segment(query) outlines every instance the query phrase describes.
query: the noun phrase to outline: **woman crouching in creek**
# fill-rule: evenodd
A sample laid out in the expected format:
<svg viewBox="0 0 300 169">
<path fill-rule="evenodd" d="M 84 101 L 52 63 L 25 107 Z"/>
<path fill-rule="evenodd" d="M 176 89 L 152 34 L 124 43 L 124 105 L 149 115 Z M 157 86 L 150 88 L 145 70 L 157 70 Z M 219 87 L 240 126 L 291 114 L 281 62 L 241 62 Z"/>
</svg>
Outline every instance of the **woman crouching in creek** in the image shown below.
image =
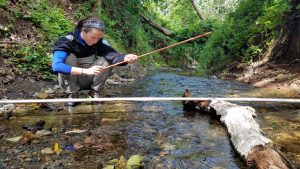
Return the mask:
<svg viewBox="0 0 300 169">
<path fill-rule="evenodd" d="M 111 47 L 107 41 L 103 39 L 105 32 L 105 28 L 103 23 L 98 17 L 88 17 L 79 21 L 74 31 L 69 33 L 65 36 L 60 38 L 55 42 L 53 51 L 52 68 L 54 72 L 58 73 L 59 84 L 65 89 L 70 98 L 76 98 L 80 90 L 90 90 L 89 95 L 93 98 L 99 98 L 102 90 L 107 79 L 112 73 L 112 68 L 104 69 L 105 67 L 116 63 L 125 61 L 125 64 L 119 64 L 122 66 L 128 63 L 133 63 L 138 57 L 134 54 L 121 54 Z M 78 104 L 75 102 L 66 102 L 64 105 L 73 107 Z M 65 79 L 67 82 L 65 85 Z"/>
</svg>

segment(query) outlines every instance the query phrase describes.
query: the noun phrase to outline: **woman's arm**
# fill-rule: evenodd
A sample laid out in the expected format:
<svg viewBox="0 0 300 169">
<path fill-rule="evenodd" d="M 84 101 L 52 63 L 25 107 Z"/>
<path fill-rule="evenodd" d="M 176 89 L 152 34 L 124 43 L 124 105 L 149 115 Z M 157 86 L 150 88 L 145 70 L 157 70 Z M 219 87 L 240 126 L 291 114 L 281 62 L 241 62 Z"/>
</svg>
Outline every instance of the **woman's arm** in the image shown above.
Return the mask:
<svg viewBox="0 0 300 169">
<path fill-rule="evenodd" d="M 64 63 L 68 55 L 68 53 L 64 51 L 54 51 L 52 61 L 52 69 L 55 73 L 70 74 L 71 74 L 71 71 L 72 67 Z"/>
<path fill-rule="evenodd" d="M 84 68 L 76 67 L 72 67 L 64 63 L 68 55 L 68 53 L 64 51 L 55 51 L 53 55 L 52 62 L 52 70 L 57 73 L 59 73 L 71 75 L 96 75 L 102 73 L 103 69 L 103 67 L 101 66 L 93 66 L 90 68 Z"/>
</svg>

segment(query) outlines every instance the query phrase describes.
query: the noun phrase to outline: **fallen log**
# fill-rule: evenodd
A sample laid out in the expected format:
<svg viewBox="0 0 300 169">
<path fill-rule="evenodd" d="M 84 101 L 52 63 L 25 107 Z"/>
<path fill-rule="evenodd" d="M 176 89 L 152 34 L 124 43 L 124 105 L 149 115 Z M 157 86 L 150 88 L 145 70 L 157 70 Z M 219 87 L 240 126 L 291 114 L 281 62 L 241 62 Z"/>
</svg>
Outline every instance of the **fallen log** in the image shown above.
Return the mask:
<svg viewBox="0 0 300 169">
<path fill-rule="evenodd" d="M 198 110 L 202 112 L 210 113 L 219 117 L 221 122 L 226 126 L 233 146 L 240 156 L 246 161 L 248 166 L 260 169 L 282 169 L 295 168 L 283 155 L 274 150 L 274 146 L 271 140 L 262 135 L 261 130 L 259 126 L 254 119 L 256 116 L 255 111 L 252 107 L 248 106 L 242 106 L 225 101 L 214 99 L 216 100 L 185 101 L 182 101 L 185 110 Z M 187 89 L 183 95 L 183 97 L 191 97 L 191 92 Z"/>
<path fill-rule="evenodd" d="M 288 161 L 284 160 L 275 150 L 273 144 L 271 140 L 262 135 L 260 127 L 254 119 L 256 116 L 255 111 L 252 107 L 248 106 L 242 106 L 225 101 L 217 100 L 212 100 L 210 106 L 220 117 L 221 122 L 226 125 L 228 133 L 230 134 L 230 139 L 235 149 L 239 154 L 242 158 L 246 160 L 248 165 L 255 167 L 259 169 L 284 169 L 293 168 Z"/>
</svg>

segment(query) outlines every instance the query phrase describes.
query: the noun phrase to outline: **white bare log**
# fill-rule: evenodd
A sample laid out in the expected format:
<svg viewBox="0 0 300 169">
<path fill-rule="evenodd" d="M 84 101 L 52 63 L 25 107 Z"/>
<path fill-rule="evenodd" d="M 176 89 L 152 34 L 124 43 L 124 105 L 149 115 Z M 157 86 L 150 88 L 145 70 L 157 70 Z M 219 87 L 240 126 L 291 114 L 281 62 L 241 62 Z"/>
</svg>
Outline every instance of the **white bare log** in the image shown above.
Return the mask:
<svg viewBox="0 0 300 169">
<path fill-rule="evenodd" d="M 210 107 L 216 110 L 216 114 L 221 116 L 220 118 L 221 122 L 225 124 L 230 135 L 230 139 L 236 151 L 248 162 L 260 169 L 284 169 L 291 168 L 287 161 L 283 160 L 279 154 L 274 150 L 273 146 L 272 141 L 261 134 L 260 127 L 254 119 L 256 116 L 255 111 L 252 107 L 248 106 L 242 106 L 224 101 L 215 99 L 210 103 Z"/>
<path fill-rule="evenodd" d="M 272 142 L 271 140 L 265 137 L 261 133 L 261 131 L 259 126 L 253 118 L 256 116 L 255 111 L 252 107 L 246 106 L 241 106 L 224 101 L 218 100 L 213 100 L 210 104 L 211 107 L 215 109 L 217 114 L 221 116 L 221 122 L 225 124 L 231 136 L 231 140 L 235 148 L 238 152 L 242 156 L 246 157 L 252 148 L 257 145 L 264 145 Z"/>
</svg>

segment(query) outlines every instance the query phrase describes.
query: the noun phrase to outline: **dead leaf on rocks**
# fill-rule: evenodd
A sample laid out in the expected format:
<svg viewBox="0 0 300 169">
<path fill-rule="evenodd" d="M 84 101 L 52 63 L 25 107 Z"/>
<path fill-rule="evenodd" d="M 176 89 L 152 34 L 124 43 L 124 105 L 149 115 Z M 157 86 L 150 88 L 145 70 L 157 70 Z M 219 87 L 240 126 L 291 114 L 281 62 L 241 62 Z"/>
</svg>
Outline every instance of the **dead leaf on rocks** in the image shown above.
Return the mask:
<svg viewBox="0 0 300 169">
<path fill-rule="evenodd" d="M 42 129 L 44 130 L 40 130 L 36 132 L 36 135 L 41 136 L 45 136 L 53 134 L 51 133 L 53 132 L 48 130 Z"/>
<path fill-rule="evenodd" d="M 26 158 L 25 161 L 27 162 L 31 162 L 33 160 L 30 158 Z"/>
<path fill-rule="evenodd" d="M 12 142 L 17 142 L 23 137 L 21 136 L 16 136 L 18 137 L 8 138 L 5 140 Z"/>
<path fill-rule="evenodd" d="M 88 145 L 92 144 L 95 144 L 96 140 L 92 135 L 91 137 L 87 137 L 84 142 L 86 144 L 90 144 Z"/>
<path fill-rule="evenodd" d="M 54 151 L 50 148 L 45 148 L 41 150 L 41 153 L 44 154 L 54 154 Z"/>
<path fill-rule="evenodd" d="M 75 149 L 79 149 L 85 147 L 83 145 L 79 143 L 75 143 L 74 146 Z"/>
<path fill-rule="evenodd" d="M 54 147 L 53 149 L 56 154 L 60 154 L 62 151 L 62 150 L 57 142 L 56 144 L 55 142 Z"/>
<path fill-rule="evenodd" d="M 106 123 L 114 122 L 118 121 L 118 119 L 104 118 L 103 119 L 102 117 L 101 122 Z"/>
<path fill-rule="evenodd" d="M 32 144 L 36 144 L 40 143 L 40 140 L 35 139 L 31 141 Z"/>
<path fill-rule="evenodd" d="M 48 98 L 49 95 L 46 93 L 38 93 L 37 97 L 40 99 L 44 99 Z"/>
<path fill-rule="evenodd" d="M 78 134 L 86 132 L 88 130 L 74 129 L 73 130 L 65 132 L 65 134 Z"/>
<path fill-rule="evenodd" d="M 31 132 L 28 131 L 26 132 L 22 135 L 22 137 L 18 142 L 18 143 L 23 145 L 24 144 L 28 143 L 35 139 L 41 139 L 41 137 L 31 133 Z"/>
</svg>

